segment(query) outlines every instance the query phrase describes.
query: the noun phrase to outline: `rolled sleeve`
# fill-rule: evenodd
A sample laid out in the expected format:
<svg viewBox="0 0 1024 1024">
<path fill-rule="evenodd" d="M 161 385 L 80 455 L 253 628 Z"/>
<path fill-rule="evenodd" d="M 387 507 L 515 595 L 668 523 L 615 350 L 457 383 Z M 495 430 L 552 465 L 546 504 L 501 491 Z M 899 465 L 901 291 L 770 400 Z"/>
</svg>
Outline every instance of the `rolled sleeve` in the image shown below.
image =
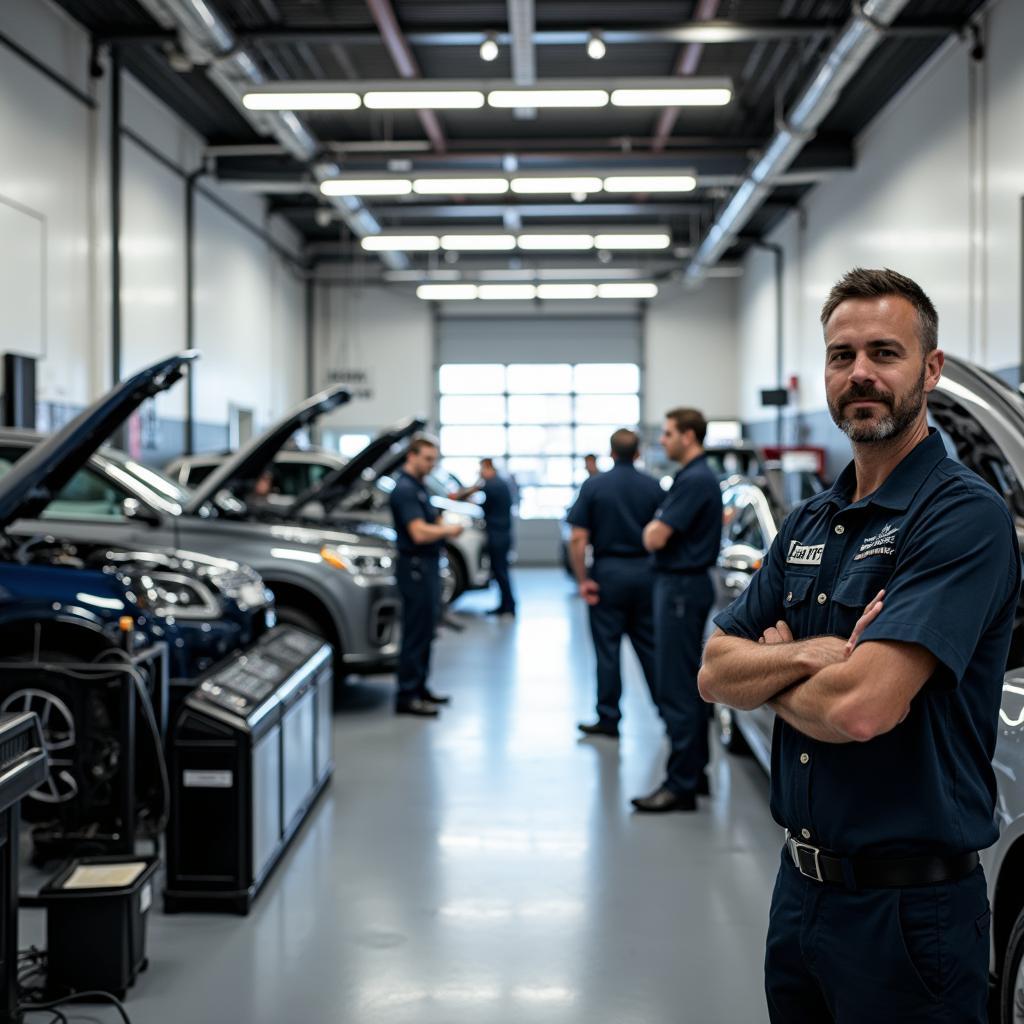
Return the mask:
<svg viewBox="0 0 1024 1024">
<path fill-rule="evenodd" d="M 1016 602 L 1020 587 L 1020 558 L 1014 529 L 1005 506 L 998 498 L 961 488 L 948 499 L 934 502 L 913 530 L 886 587 L 882 613 L 862 633 L 862 641 L 892 641 L 917 644 L 928 650 L 946 670 L 947 682 L 959 684 L 984 633 L 1010 601 Z"/>
<path fill-rule="evenodd" d="M 740 596 L 724 611 L 714 618 L 714 624 L 725 633 L 756 641 L 761 637 L 765 630 L 783 618 L 784 568 L 784 553 L 783 531 L 780 531 L 765 557 L 762 567 L 752 574 L 750 583 Z"/>
<path fill-rule="evenodd" d="M 655 518 L 678 532 L 685 532 L 695 520 L 700 508 L 699 502 L 695 501 L 681 489 L 671 492 L 655 513 Z"/>
</svg>

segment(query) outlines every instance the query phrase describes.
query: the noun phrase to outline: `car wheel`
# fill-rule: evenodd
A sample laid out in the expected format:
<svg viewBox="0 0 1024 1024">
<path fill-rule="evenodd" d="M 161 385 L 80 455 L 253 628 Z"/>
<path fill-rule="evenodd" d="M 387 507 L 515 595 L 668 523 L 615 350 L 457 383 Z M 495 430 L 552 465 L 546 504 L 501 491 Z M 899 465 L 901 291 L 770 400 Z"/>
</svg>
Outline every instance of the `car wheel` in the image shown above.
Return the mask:
<svg viewBox="0 0 1024 1024">
<path fill-rule="evenodd" d="M 1018 916 L 1010 933 L 1002 966 L 999 1013 L 998 1021 L 1002 1024 L 1024 1024 L 1024 909 Z"/>
<path fill-rule="evenodd" d="M 446 545 L 445 553 L 448 566 L 447 574 L 442 570 L 442 599 L 445 606 L 449 605 L 465 592 L 468 582 L 466 569 L 461 556 L 451 547 Z"/>
<path fill-rule="evenodd" d="M 724 749 L 735 755 L 745 755 L 751 752 L 736 723 L 734 712 L 727 706 L 715 705 L 715 715 L 718 727 L 719 740 Z"/>
</svg>

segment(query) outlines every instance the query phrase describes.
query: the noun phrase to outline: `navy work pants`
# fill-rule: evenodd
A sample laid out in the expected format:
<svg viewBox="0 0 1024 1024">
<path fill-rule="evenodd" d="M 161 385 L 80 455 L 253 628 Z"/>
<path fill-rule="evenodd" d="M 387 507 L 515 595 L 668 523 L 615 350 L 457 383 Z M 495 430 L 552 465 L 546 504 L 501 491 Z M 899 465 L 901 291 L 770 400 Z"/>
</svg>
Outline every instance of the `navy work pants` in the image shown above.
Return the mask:
<svg viewBox="0 0 1024 1024">
<path fill-rule="evenodd" d="M 665 786 L 676 794 L 694 793 L 709 761 L 709 710 L 698 691 L 697 678 L 702 651 L 704 627 L 713 602 L 713 589 L 707 572 L 680 574 L 657 572 L 654 585 L 654 619 L 657 661 L 655 702 L 665 724 L 670 744 Z"/>
<path fill-rule="evenodd" d="M 511 586 L 509 568 L 509 559 L 512 541 L 511 534 L 492 532 L 488 534 L 488 554 L 492 576 L 498 584 L 500 592 L 500 610 L 504 612 L 514 612 L 516 605 Z"/>
<path fill-rule="evenodd" d="M 599 603 L 589 607 L 589 618 L 597 665 L 597 717 L 602 724 L 617 725 L 621 715 L 619 706 L 622 690 L 621 661 L 621 644 L 623 637 L 628 637 L 636 653 L 653 696 L 656 686 L 656 668 L 653 607 L 653 573 L 645 558 L 601 557 L 595 563 L 589 576 L 599 584 Z"/>
<path fill-rule="evenodd" d="M 765 986 L 772 1024 L 986 1024 L 990 917 L 985 878 L 981 866 L 962 880 L 900 889 L 851 890 L 837 885 L 822 885 L 799 874 L 785 849 L 772 901 L 765 965 Z"/>
<path fill-rule="evenodd" d="M 438 556 L 428 556 L 399 554 L 396 576 L 402 600 L 402 621 L 401 644 L 398 671 L 398 701 L 404 701 L 421 696 L 426 688 L 430 662 L 431 648 L 440 612 L 441 591 Z"/>
</svg>

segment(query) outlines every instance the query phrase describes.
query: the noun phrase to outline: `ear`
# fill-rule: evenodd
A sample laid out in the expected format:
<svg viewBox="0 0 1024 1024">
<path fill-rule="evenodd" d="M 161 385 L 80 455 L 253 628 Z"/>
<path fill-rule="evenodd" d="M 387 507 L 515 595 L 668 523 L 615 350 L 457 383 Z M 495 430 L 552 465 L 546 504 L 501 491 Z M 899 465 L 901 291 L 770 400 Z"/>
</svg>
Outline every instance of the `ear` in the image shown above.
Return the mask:
<svg viewBox="0 0 1024 1024">
<path fill-rule="evenodd" d="M 944 354 L 942 350 L 937 349 L 928 353 L 925 359 L 925 378 L 924 389 L 925 393 L 929 393 L 934 390 L 940 378 L 944 364 Z"/>
</svg>

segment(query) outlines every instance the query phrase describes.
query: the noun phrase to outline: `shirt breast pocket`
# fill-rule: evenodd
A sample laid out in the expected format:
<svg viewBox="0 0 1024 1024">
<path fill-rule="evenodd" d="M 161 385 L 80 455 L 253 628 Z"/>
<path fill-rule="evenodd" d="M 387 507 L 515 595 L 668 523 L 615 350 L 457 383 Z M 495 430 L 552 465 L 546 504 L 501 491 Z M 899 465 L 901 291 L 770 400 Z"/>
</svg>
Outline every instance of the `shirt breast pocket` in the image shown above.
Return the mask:
<svg viewBox="0 0 1024 1024">
<path fill-rule="evenodd" d="M 790 573 L 784 577 L 783 602 L 783 618 L 796 638 L 807 636 L 811 632 L 809 611 L 810 605 L 810 595 L 816 577 L 804 574 Z"/>
<path fill-rule="evenodd" d="M 850 572 L 837 583 L 833 597 L 832 633 L 839 636 L 848 637 L 868 604 L 886 587 L 891 576 L 891 569 L 869 571 L 858 571 Z"/>
</svg>

